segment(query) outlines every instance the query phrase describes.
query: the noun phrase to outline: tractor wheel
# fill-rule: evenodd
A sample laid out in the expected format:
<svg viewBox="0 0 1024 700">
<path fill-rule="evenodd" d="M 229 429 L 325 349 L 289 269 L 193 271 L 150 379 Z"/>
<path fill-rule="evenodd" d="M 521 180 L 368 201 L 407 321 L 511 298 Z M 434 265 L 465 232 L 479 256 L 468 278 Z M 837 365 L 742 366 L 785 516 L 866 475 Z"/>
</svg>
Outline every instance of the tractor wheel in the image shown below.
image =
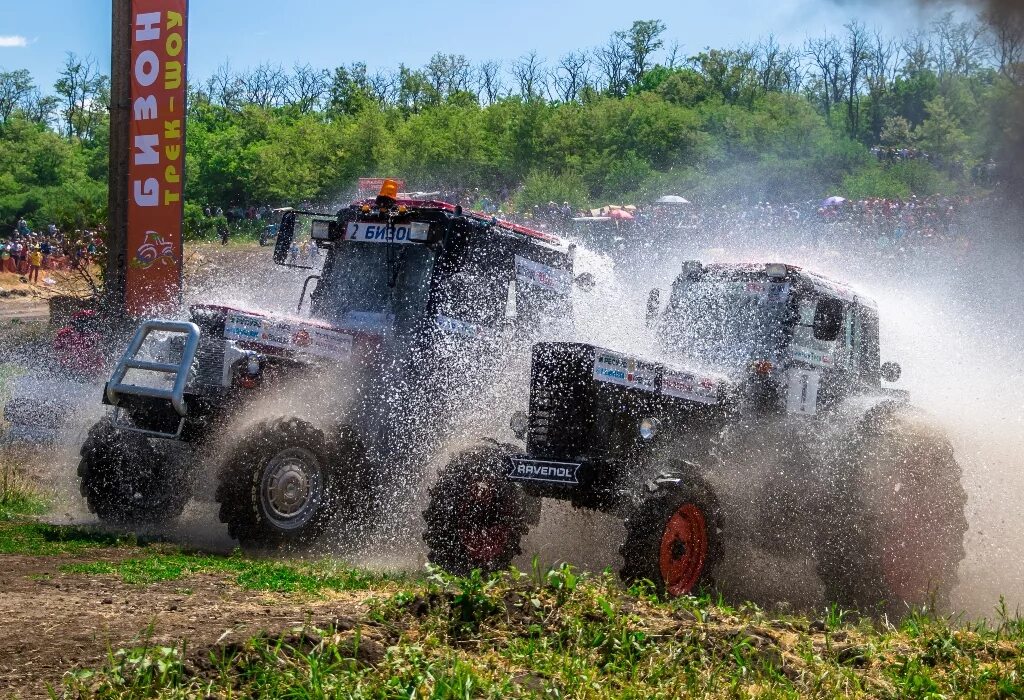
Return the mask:
<svg viewBox="0 0 1024 700">
<path fill-rule="evenodd" d="M 881 419 L 868 426 L 859 438 L 849 469 L 849 485 L 837 510 L 838 522 L 829 523 L 829 536 L 819 560 L 819 571 L 831 602 L 866 610 L 878 610 L 900 618 L 911 608 L 945 608 L 957 578 L 957 567 L 965 555 L 963 539 L 967 526 L 964 510 L 967 498 L 961 482 L 961 471 L 948 440 L 925 422 L 920 414 L 905 412 L 890 416 L 884 424 Z"/>
<path fill-rule="evenodd" d="M 528 529 L 526 500 L 520 486 L 507 478 L 507 453 L 497 448 L 485 447 L 465 452 L 457 456 L 440 473 L 436 484 L 430 489 L 428 505 L 423 514 L 425 522 L 424 540 L 428 548 L 428 560 L 455 575 L 466 576 L 476 568 L 488 573 L 506 568 L 521 550 L 520 543 Z"/>
<path fill-rule="evenodd" d="M 651 581 L 662 596 L 671 597 L 686 595 L 711 584 L 711 574 L 720 552 L 719 528 L 720 514 L 718 503 L 711 488 L 699 477 L 686 476 L 677 480 L 663 480 L 632 512 L 625 520 L 626 536 L 620 551 L 625 562 L 620 575 L 627 584 L 644 580 Z"/>
<path fill-rule="evenodd" d="M 231 536 L 238 540 L 243 550 L 254 552 L 300 549 L 312 543 L 326 530 L 340 503 L 339 492 L 344 486 L 338 479 L 337 467 L 341 461 L 331 448 L 323 432 L 306 422 L 296 418 L 281 418 L 259 422 L 252 426 L 233 449 L 221 467 L 216 495 L 220 520 L 227 525 Z"/>
<path fill-rule="evenodd" d="M 86 499 L 89 510 L 105 523 L 123 527 L 133 527 L 164 524 L 180 515 L 190 496 L 184 471 L 156 449 L 149 439 L 140 434 L 118 428 L 108 419 L 103 419 L 91 427 L 80 451 L 81 458 L 78 468 L 81 495 Z"/>
</svg>

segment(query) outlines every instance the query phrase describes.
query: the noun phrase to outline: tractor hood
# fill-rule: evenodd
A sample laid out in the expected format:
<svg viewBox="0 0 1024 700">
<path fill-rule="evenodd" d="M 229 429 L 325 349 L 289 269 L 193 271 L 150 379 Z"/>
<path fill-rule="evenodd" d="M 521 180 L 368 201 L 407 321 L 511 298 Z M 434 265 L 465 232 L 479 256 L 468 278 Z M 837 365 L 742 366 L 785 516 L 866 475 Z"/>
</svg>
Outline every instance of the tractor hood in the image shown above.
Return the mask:
<svg viewBox="0 0 1024 700">
<path fill-rule="evenodd" d="M 358 330 L 334 325 L 315 319 L 293 317 L 222 305 L 201 304 L 190 307 L 192 318 L 207 333 L 220 333 L 224 339 L 234 341 L 251 350 L 274 355 L 302 355 L 337 360 L 346 360 L 352 355 L 354 347 L 376 346 L 381 340 L 381 335 L 362 328 Z"/>
</svg>

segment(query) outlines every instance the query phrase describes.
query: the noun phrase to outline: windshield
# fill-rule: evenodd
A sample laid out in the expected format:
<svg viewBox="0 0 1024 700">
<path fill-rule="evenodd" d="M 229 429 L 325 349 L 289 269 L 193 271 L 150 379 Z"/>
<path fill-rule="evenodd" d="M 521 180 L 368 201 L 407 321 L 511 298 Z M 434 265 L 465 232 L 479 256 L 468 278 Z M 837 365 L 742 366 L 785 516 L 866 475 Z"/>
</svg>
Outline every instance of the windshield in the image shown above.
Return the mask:
<svg viewBox="0 0 1024 700">
<path fill-rule="evenodd" d="M 314 297 L 314 311 L 327 320 L 356 328 L 378 329 L 421 317 L 425 310 L 434 258 L 433 252 L 424 245 L 345 242 L 337 248 Z"/>
<path fill-rule="evenodd" d="M 761 359 L 774 360 L 785 343 L 785 324 L 788 318 L 789 284 L 752 280 L 705 277 L 697 281 L 678 280 L 673 286 L 671 298 L 659 328 L 662 341 L 673 354 L 679 355 L 688 362 L 728 374 L 744 372 L 752 361 Z"/>
</svg>

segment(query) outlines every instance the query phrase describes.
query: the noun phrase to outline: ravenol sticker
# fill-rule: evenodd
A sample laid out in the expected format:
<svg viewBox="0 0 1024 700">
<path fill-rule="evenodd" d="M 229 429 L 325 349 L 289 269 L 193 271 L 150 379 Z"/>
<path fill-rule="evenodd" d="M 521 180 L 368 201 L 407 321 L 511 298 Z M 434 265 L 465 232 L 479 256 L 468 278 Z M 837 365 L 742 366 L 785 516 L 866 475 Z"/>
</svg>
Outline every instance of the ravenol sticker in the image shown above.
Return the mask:
<svg viewBox="0 0 1024 700">
<path fill-rule="evenodd" d="M 662 376 L 661 389 L 663 394 L 670 397 L 679 398 L 707 404 L 713 404 L 718 402 L 718 382 L 713 379 L 686 372 L 667 372 Z"/>
<path fill-rule="evenodd" d="M 226 320 L 224 335 L 225 339 L 253 343 L 270 347 L 293 351 L 307 355 L 341 359 L 347 358 L 351 353 L 353 340 L 352 336 L 337 330 L 308 325 L 300 323 L 239 314 L 230 314 Z"/>
<path fill-rule="evenodd" d="M 638 388 L 647 391 L 656 391 L 656 372 L 654 368 L 633 358 L 606 350 L 598 350 L 595 355 L 594 378 L 599 381 L 630 387 Z"/>
<path fill-rule="evenodd" d="M 517 280 L 562 295 L 568 294 L 571 288 L 572 280 L 570 271 L 552 267 L 536 261 L 516 255 L 515 259 L 516 275 Z"/>
<path fill-rule="evenodd" d="M 797 360 L 821 367 L 832 367 L 834 364 L 834 358 L 829 354 L 820 352 L 808 347 L 793 345 L 791 349 L 791 355 L 792 359 Z"/>
<path fill-rule="evenodd" d="M 511 462 L 511 467 L 508 475 L 510 479 L 517 480 L 548 482 L 575 485 L 579 483 L 577 476 L 581 463 L 548 462 L 512 457 Z"/>
<path fill-rule="evenodd" d="M 377 243 L 395 243 L 402 244 L 424 242 L 428 240 L 429 224 L 424 222 L 416 222 L 391 226 L 385 223 L 350 222 L 346 225 L 344 240 Z"/>
</svg>

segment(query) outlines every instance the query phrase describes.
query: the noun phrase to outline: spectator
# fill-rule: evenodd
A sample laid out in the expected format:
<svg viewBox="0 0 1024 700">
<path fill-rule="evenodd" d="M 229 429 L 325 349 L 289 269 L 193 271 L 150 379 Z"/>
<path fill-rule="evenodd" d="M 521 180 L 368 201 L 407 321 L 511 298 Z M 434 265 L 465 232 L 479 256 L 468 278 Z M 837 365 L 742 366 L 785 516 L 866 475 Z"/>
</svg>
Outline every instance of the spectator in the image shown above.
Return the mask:
<svg viewBox="0 0 1024 700">
<path fill-rule="evenodd" d="M 39 277 L 39 273 L 42 267 L 43 259 L 43 255 L 38 244 L 32 248 L 28 255 L 29 267 L 29 282 L 32 284 L 38 284 Z"/>
</svg>

